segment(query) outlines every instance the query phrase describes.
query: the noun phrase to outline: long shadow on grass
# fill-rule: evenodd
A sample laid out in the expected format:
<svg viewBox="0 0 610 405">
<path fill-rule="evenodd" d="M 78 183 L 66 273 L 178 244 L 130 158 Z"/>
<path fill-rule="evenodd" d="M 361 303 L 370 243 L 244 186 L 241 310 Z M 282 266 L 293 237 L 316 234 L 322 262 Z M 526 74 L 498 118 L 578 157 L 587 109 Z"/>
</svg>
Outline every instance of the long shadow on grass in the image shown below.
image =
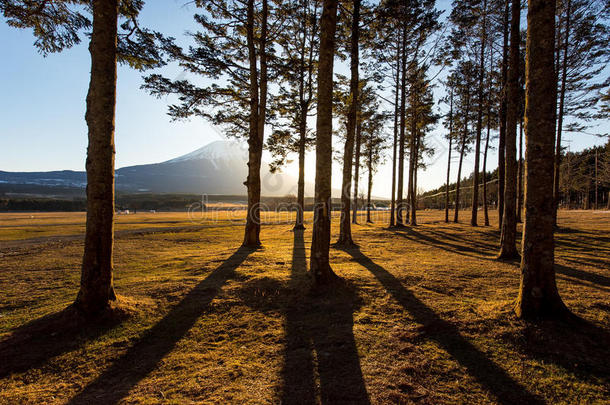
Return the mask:
<svg viewBox="0 0 610 405">
<path fill-rule="evenodd" d="M 122 319 L 120 315 L 101 319 L 94 324 L 86 322 L 74 308 L 71 306 L 61 311 L 45 316 L 18 328 L 7 338 L 0 342 L 0 379 L 14 373 L 24 372 L 43 365 L 53 358 L 69 351 L 77 349 L 86 342 L 95 339 L 119 323 Z"/>
<path fill-rule="evenodd" d="M 285 361 L 282 372 L 283 382 L 281 404 L 315 404 L 318 397 L 322 404 L 340 403 L 363 404 L 370 403 L 363 377 L 353 332 L 353 311 L 358 299 L 355 293 L 348 287 L 338 287 L 337 289 L 316 295 L 309 295 L 288 307 L 286 311 L 286 338 Z M 305 285 L 307 267 L 303 231 L 295 231 L 290 286 L 295 289 L 302 289 Z M 316 374 L 319 379 L 319 387 L 316 381 Z"/>
<path fill-rule="evenodd" d="M 508 374 L 465 338 L 460 333 L 459 329 L 451 323 L 440 318 L 431 308 L 427 306 L 410 291 L 402 286 L 401 282 L 387 270 L 374 262 L 358 249 L 345 250 L 354 258 L 356 262 L 368 269 L 394 298 L 413 316 L 416 322 L 422 324 L 426 333 L 426 337 L 436 342 L 463 366 L 467 369 L 470 374 L 502 404 L 544 404 L 544 401 L 531 393 Z"/>
<path fill-rule="evenodd" d="M 156 368 L 160 360 L 170 352 L 178 341 L 184 336 L 206 310 L 213 299 L 228 280 L 235 275 L 235 270 L 254 250 L 242 247 L 232 255 L 194 288 L 137 342 L 94 381 L 87 386 L 68 403 L 73 404 L 88 404 L 92 403 L 115 404 L 125 397 L 134 386 Z"/>
<path fill-rule="evenodd" d="M 585 271 L 562 265 L 555 264 L 555 269 L 557 273 L 567 276 L 590 282 L 605 287 L 610 287 L 610 278 L 606 276 L 600 274 L 592 273 Z"/>
</svg>

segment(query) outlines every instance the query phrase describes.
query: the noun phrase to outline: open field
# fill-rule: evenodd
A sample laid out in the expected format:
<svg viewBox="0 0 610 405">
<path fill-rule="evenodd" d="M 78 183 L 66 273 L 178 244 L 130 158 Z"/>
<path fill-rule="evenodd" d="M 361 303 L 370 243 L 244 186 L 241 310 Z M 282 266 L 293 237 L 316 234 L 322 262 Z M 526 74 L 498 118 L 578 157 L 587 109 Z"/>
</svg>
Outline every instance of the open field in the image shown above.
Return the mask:
<svg viewBox="0 0 610 405">
<path fill-rule="evenodd" d="M 499 238 L 495 212 L 490 227 L 442 223 L 442 211 L 420 212 L 419 226 L 398 231 L 385 230 L 386 222 L 354 226 L 354 237 L 361 247 L 347 251 L 331 249 L 333 269 L 348 282 L 334 291 L 311 293 L 306 272 L 311 240 L 311 223 L 305 232 L 291 233 L 289 214 L 266 217 L 261 236 L 265 249 L 253 251 L 241 248 L 243 213 L 207 213 L 194 220 L 185 213 L 146 213 L 116 217 L 115 283 L 117 294 L 132 314 L 121 322 L 111 321 L 83 328 L 66 321 L 59 312 L 73 301 L 78 290 L 84 213 L 0 214 L 0 404 L 37 403 L 105 404 L 124 403 L 393 403 L 608 404 L 610 399 L 610 212 L 561 211 L 556 250 L 558 287 L 567 306 L 586 321 L 576 326 L 550 323 L 534 325 L 516 319 L 510 310 L 520 282 L 518 264 L 494 261 Z M 333 240 L 338 232 L 338 221 L 333 221 Z"/>
</svg>

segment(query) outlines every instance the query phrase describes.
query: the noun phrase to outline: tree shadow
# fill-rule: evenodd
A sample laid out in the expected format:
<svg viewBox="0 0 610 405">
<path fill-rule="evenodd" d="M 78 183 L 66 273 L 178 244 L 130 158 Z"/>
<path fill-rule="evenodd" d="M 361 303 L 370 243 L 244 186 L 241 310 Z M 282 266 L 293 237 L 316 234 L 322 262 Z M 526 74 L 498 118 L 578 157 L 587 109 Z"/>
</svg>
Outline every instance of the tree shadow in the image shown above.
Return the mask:
<svg viewBox="0 0 610 405">
<path fill-rule="evenodd" d="M 358 297 L 350 286 L 339 286 L 332 290 L 300 295 L 287 306 L 286 311 L 285 329 L 286 333 L 285 360 L 282 372 L 283 385 L 282 390 L 281 403 L 290 404 L 310 404 L 320 402 L 324 404 L 337 403 L 370 404 L 369 399 L 361 369 L 353 331 L 353 312 L 358 303 Z M 303 231 L 295 231 L 291 273 L 289 286 L 295 289 L 304 289 L 307 274 L 306 254 Z"/>
<path fill-rule="evenodd" d="M 495 397 L 498 403 L 507 405 L 520 403 L 535 404 L 545 404 L 543 400 L 531 393 L 523 386 L 512 378 L 507 372 L 496 364 L 464 337 L 455 325 L 441 318 L 429 307 L 420 300 L 410 291 L 402 286 L 401 282 L 389 272 L 357 249 L 345 250 L 353 257 L 355 261 L 369 270 L 395 299 L 412 315 L 416 322 L 423 325 L 426 337 L 438 344 L 455 359 L 487 390 Z"/>
<path fill-rule="evenodd" d="M 518 348 L 518 350 L 545 363 L 553 363 L 576 375 L 582 380 L 593 380 L 597 378 L 605 379 L 606 383 L 610 383 L 610 364 L 608 360 L 610 356 L 610 348 L 608 344 L 610 340 L 610 331 L 581 318 L 576 318 L 570 322 L 562 322 L 548 321 L 532 323 L 526 322 L 520 335 L 516 340 L 513 336 L 505 337 Z"/>
<path fill-rule="evenodd" d="M 125 397 L 134 386 L 156 368 L 161 360 L 173 349 L 176 344 L 188 331 L 205 311 L 225 283 L 235 275 L 235 270 L 255 249 L 241 247 L 195 287 L 157 323 L 152 328 L 145 332 L 143 336 L 95 380 L 88 385 L 83 390 L 70 400 L 69 404 L 87 404 L 94 403 L 115 404 Z"/>
<path fill-rule="evenodd" d="M 474 258 L 481 259 L 493 260 L 494 256 L 488 256 L 482 255 L 478 249 L 471 247 L 466 244 L 460 244 L 449 242 L 445 238 L 435 237 L 416 231 L 411 228 L 404 231 L 394 231 L 394 233 L 414 242 L 427 245 L 453 253 Z"/>
<path fill-rule="evenodd" d="M 555 263 L 555 269 L 557 273 L 567 276 L 590 282 L 605 287 L 610 287 L 610 277 L 604 276 L 600 274 L 592 273 L 566 266 Z"/>
<path fill-rule="evenodd" d="M 97 338 L 120 323 L 128 315 L 119 311 L 106 313 L 102 318 L 98 318 L 93 322 L 88 322 L 72 305 L 63 310 L 32 321 L 18 328 L 7 338 L 0 342 L 0 378 L 4 378 L 10 374 L 24 372 L 43 365 L 52 358 L 76 349 L 80 347 L 87 342 Z"/>
</svg>

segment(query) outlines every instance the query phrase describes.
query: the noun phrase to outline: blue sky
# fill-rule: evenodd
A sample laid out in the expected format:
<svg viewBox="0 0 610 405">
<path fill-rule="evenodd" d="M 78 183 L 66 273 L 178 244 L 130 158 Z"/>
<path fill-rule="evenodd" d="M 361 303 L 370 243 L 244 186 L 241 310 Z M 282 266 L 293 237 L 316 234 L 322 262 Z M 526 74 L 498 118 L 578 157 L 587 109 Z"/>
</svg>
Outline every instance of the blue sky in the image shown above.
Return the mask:
<svg viewBox="0 0 610 405">
<path fill-rule="evenodd" d="M 32 45 L 34 40 L 30 32 L 9 27 L 0 18 L 0 46 L 3 51 L 3 62 L 0 66 L 0 141 L 0 170 L 11 171 L 84 170 L 87 141 L 87 133 L 84 117 L 90 62 L 86 41 L 71 49 L 43 58 Z M 118 77 L 116 131 L 116 168 L 137 164 L 160 162 L 188 153 L 210 142 L 223 138 L 221 131 L 197 117 L 189 122 L 171 122 L 166 114 L 168 100 L 153 98 L 140 89 L 142 73 L 120 66 Z M 197 29 L 192 17 L 195 7 L 186 5 L 186 0 L 151 0 L 143 7 L 142 20 L 144 25 L 180 39 L 186 30 Z M 446 167 L 446 148 L 442 139 L 442 127 L 429 135 L 431 141 L 439 146 L 439 152 L 429 168 L 419 174 L 419 182 L 425 190 L 443 184 Z M 381 196 L 389 195 L 391 171 L 387 163 L 376 177 L 374 194 Z M 568 136 L 571 150 L 578 150 L 605 141 L 588 135 Z M 306 164 L 306 177 L 313 182 L 315 158 L 310 152 Z M 340 187 L 340 167 L 334 162 L 333 185 Z M 176 77 L 182 72 L 171 65 L 162 72 L 169 77 Z M 471 157 L 465 162 L 464 173 L 472 171 Z M 497 160 L 493 152 L 488 168 L 492 168 Z M 440 1 L 438 8 L 446 8 L 449 1 Z M 294 164 L 285 171 L 293 173 L 297 170 Z"/>
</svg>

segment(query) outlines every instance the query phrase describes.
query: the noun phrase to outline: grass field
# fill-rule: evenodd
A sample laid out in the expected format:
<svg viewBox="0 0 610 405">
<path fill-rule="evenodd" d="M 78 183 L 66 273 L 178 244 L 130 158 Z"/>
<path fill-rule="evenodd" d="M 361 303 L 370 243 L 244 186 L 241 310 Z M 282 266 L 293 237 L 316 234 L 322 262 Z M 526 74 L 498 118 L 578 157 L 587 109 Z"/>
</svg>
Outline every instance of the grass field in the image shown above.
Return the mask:
<svg viewBox="0 0 610 405">
<path fill-rule="evenodd" d="M 144 213 L 117 217 L 115 251 L 115 288 L 123 305 L 131 315 L 120 321 L 114 319 L 83 327 L 73 323 L 60 312 L 74 300 L 78 292 L 84 213 L 0 214 L 0 404 L 37 403 L 106 404 L 123 403 L 267 403 L 300 404 L 319 403 L 610 404 L 610 212 L 561 211 L 556 250 L 558 287 L 566 305 L 587 322 L 571 325 L 551 323 L 531 324 L 515 319 L 510 308 L 519 287 L 519 264 L 494 261 L 499 238 L 495 213 L 490 227 L 442 223 L 442 212 L 420 212 L 420 225 L 390 232 L 380 220 L 372 225 L 356 225 L 353 229 L 359 249 L 331 251 L 333 269 L 348 282 L 333 291 L 311 292 L 306 272 L 311 240 L 311 223 L 305 232 L 292 233 L 288 215 L 266 217 L 261 236 L 265 248 L 255 251 L 240 249 L 243 213 L 208 213 L 194 220 L 185 213 Z M 335 219 L 333 240 L 339 231 Z"/>
</svg>

